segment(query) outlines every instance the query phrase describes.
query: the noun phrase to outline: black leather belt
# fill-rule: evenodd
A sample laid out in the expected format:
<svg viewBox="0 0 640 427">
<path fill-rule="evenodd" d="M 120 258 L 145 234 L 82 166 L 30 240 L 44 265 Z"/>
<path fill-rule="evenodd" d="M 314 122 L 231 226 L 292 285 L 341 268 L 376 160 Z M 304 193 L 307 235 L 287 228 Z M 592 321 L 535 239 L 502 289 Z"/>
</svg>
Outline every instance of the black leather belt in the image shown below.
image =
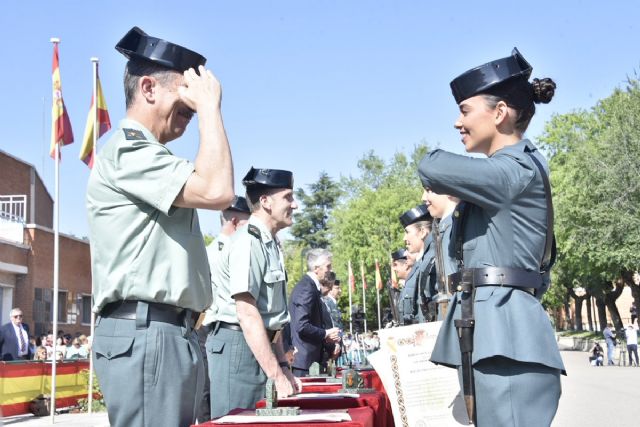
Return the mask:
<svg viewBox="0 0 640 427">
<path fill-rule="evenodd" d="M 209 325 L 209 330 L 226 329 L 242 332 L 242 329 L 239 324 L 225 322 L 223 321 L 216 321 Z M 278 334 L 279 330 L 272 330 L 266 329 L 267 335 L 270 342 L 274 342 L 274 341 Z"/>
<path fill-rule="evenodd" d="M 135 320 L 138 319 L 136 315 L 139 301 L 148 305 L 148 311 L 147 320 L 167 323 L 179 326 L 183 326 L 186 322 L 193 326 L 197 320 L 200 313 L 187 309 L 171 305 L 151 302 L 132 300 L 127 300 L 123 301 L 119 301 L 106 304 L 100 311 L 100 316 L 104 318 L 109 318 Z"/>
<path fill-rule="evenodd" d="M 469 268 L 452 274 L 448 276 L 449 288 L 450 293 L 454 293 L 462 290 L 462 282 L 463 274 L 471 278 L 471 285 L 475 287 L 492 286 L 509 287 L 523 290 L 533 294 L 535 291 L 543 286 L 541 273 L 534 271 L 528 271 L 523 269 L 499 267 L 486 267 L 482 268 Z"/>
</svg>

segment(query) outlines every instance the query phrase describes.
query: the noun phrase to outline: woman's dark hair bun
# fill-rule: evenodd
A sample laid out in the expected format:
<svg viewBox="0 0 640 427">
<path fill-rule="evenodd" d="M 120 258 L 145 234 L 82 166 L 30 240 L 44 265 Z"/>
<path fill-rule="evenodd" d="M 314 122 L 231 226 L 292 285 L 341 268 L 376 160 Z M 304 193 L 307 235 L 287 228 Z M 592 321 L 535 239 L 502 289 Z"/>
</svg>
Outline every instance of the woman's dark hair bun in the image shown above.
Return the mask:
<svg viewBox="0 0 640 427">
<path fill-rule="evenodd" d="M 556 86 L 555 82 L 551 78 L 546 78 L 540 79 L 534 78 L 531 83 L 533 92 L 533 99 L 535 103 L 542 103 L 546 104 L 550 102 L 553 97 L 555 92 Z"/>
</svg>

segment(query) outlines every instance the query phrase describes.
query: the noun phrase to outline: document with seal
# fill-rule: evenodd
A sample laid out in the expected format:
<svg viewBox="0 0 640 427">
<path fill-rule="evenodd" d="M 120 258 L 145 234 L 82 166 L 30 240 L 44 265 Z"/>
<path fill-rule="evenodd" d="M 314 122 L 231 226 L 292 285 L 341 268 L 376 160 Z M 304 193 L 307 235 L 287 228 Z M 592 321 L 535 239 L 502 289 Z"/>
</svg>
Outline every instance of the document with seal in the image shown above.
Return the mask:
<svg viewBox="0 0 640 427">
<path fill-rule="evenodd" d="M 431 322 L 379 330 L 380 349 L 367 358 L 380 377 L 391 403 L 395 425 L 399 427 L 443 427 L 469 425 L 468 419 L 458 380 L 457 370 L 433 364 L 429 360 L 442 322 Z"/>
</svg>

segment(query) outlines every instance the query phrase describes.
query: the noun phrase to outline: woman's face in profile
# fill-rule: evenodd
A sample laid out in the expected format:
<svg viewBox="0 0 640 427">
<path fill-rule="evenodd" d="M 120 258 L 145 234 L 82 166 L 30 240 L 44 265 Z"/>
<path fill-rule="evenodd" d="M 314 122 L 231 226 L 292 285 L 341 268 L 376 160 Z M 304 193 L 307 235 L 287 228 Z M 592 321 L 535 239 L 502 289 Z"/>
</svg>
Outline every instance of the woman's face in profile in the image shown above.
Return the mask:
<svg viewBox="0 0 640 427">
<path fill-rule="evenodd" d="M 477 95 L 462 101 L 459 105 L 460 114 L 453 126 L 460 132 L 461 137 L 461 141 L 465 146 L 465 151 L 470 152 L 488 154 L 491 142 L 496 132 L 496 109 L 490 109 L 483 95 Z"/>
</svg>

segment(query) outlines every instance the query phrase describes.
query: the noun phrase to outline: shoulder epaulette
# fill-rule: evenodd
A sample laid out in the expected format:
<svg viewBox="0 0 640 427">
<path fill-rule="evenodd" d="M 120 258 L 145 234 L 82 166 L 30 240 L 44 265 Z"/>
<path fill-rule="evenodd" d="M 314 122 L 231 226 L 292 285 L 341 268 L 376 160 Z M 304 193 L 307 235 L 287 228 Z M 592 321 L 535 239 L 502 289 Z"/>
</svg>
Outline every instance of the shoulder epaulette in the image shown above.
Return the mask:
<svg viewBox="0 0 640 427">
<path fill-rule="evenodd" d="M 261 235 L 260 231 L 258 227 L 252 224 L 249 224 L 248 227 L 248 233 L 261 240 Z"/>
<path fill-rule="evenodd" d="M 127 140 L 146 140 L 146 138 L 143 133 L 143 132 L 137 129 L 125 128 L 123 128 L 124 133 Z"/>
<path fill-rule="evenodd" d="M 222 250 L 224 246 L 224 242 L 218 242 L 218 250 L 220 251 Z"/>
</svg>

